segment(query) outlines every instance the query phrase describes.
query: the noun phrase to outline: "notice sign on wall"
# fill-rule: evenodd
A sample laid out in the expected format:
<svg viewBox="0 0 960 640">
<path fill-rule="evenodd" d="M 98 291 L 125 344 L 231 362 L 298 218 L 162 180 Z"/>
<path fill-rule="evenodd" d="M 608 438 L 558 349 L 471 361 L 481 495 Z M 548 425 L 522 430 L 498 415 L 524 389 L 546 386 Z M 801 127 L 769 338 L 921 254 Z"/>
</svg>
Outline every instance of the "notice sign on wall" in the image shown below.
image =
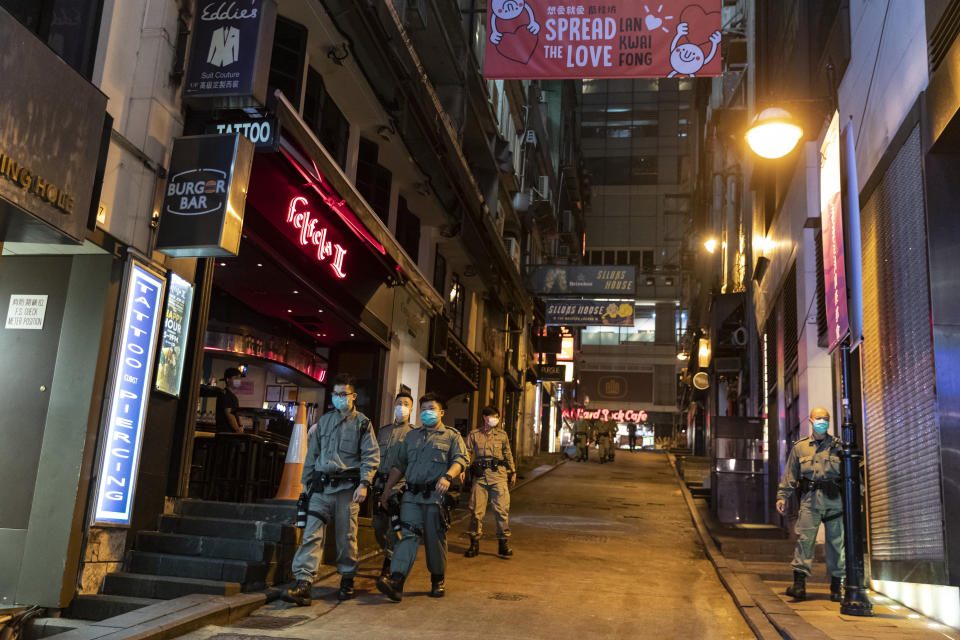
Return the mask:
<svg viewBox="0 0 960 640">
<path fill-rule="evenodd" d="M 5 328 L 10 329 L 42 330 L 47 302 L 48 295 L 21 295 L 13 294 L 10 298 Z"/>
<path fill-rule="evenodd" d="M 183 371 L 187 339 L 193 299 L 193 284 L 171 272 L 167 292 L 167 299 L 163 317 L 163 326 L 155 384 L 157 390 L 175 396 L 179 396 Z"/>
<path fill-rule="evenodd" d="M 160 275 L 133 260 L 129 265 L 118 334 L 119 338 L 113 360 L 109 403 L 103 431 L 103 447 L 99 470 L 98 489 L 93 520 L 95 524 L 129 526 L 142 443 L 143 427 L 147 411 L 157 335 L 165 286 L 165 281 Z"/>
<path fill-rule="evenodd" d="M 484 76 L 488 78 L 527 79 L 706 77 L 721 75 L 721 12 L 720 0 L 658 0 L 654 3 L 635 0 L 596 0 L 571 2 L 558 0 L 491 0 L 488 4 Z"/>
</svg>

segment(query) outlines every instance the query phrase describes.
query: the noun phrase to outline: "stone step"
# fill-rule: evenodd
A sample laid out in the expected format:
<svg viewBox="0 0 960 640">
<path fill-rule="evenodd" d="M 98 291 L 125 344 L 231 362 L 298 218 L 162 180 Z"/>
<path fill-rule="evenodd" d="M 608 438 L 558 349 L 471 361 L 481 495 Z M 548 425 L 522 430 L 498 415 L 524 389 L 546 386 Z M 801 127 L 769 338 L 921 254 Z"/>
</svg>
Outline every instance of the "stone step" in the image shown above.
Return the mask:
<svg viewBox="0 0 960 640">
<path fill-rule="evenodd" d="M 276 570 L 276 565 L 262 562 L 158 553 L 135 550 L 127 552 L 125 567 L 126 572 L 133 573 L 236 582 L 245 585 L 262 585 L 271 580 Z"/>
<path fill-rule="evenodd" d="M 175 511 L 178 515 L 207 518 L 218 518 L 236 520 L 251 520 L 294 525 L 296 516 L 296 502 L 284 501 L 270 501 L 259 503 L 237 503 L 208 501 L 189 499 L 180 499 L 175 506 Z"/>
<path fill-rule="evenodd" d="M 159 524 L 159 531 L 164 532 L 253 540 L 260 540 L 296 544 L 296 528 L 292 524 L 288 525 L 282 523 L 251 520 L 243 520 L 175 515 L 166 514 L 160 517 Z"/>
<path fill-rule="evenodd" d="M 37 640 L 84 627 L 88 624 L 86 621 L 66 618 L 60 618 L 47 617 L 43 618 L 31 618 L 25 629 L 23 636 L 25 640 Z"/>
<path fill-rule="evenodd" d="M 201 579 L 119 572 L 106 575 L 102 589 L 104 594 L 120 595 L 167 600 L 191 594 L 232 595 L 240 593 L 242 589 L 241 583 Z"/>
<path fill-rule="evenodd" d="M 135 547 L 139 551 L 177 555 L 200 556 L 211 558 L 242 560 L 271 563 L 276 561 L 276 544 L 271 542 L 173 533 L 149 531 L 147 532 L 138 532 Z"/>
<path fill-rule="evenodd" d="M 94 595 L 77 595 L 63 613 L 65 617 L 83 620 L 99 621 L 120 615 L 157 603 L 159 599 L 113 595 L 98 594 Z"/>
</svg>

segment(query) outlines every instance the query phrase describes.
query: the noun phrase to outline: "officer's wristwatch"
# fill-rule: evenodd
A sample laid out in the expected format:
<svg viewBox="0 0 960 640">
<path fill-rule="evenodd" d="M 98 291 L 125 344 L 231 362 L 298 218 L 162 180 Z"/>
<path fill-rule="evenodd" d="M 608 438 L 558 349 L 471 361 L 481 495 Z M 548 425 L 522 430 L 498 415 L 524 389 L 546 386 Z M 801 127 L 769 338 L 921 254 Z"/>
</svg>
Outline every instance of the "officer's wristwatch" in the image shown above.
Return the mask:
<svg viewBox="0 0 960 640">
<path fill-rule="evenodd" d="M 369 491 L 371 488 L 371 483 L 367 480 L 365 479 L 360 481 L 360 485 L 364 487 Z"/>
<path fill-rule="evenodd" d="M 448 475 L 446 473 L 442 475 L 442 478 L 446 479 L 449 483 L 452 483 L 453 482 L 453 478 Z"/>
</svg>

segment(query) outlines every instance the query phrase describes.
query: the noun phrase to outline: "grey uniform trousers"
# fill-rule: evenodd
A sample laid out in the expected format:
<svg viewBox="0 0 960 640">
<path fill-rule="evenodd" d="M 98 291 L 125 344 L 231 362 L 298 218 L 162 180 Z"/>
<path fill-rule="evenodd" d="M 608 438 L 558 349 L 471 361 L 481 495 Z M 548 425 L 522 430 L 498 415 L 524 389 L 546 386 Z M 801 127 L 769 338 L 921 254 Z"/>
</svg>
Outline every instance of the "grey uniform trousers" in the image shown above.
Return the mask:
<svg viewBox="0 0 960 640">
<path fill-rule="evenodd" d="M 402 523 L 401 536 L 393 551 L 390 571 L 408 576 L 416 559 L 421 537 L 424 542 L 427 566 L 431 574 L 441 575 L 445 573 L 447 558 L 446 526 L 443 522 L 439 504 L 435 503 L 423 504 L 405 497 L 401 504 L 400 515 Z"/>
<path fill-rule="evenodd" d="M 313 581 L 322 559 L 325 535 L 328 523 L 333 522 L 337 549 L 337 570 L 342 575 L 353 575 L 356 571 L 359 557 L 357 539 L 359 504 L 352 502 L 354 491 L 351 487 L 332 494 L 314 493 L 309 501 L 309 511 L 322 515 L 322 519 L 312 514 L 308 515 L 302 542 L 295 555 L 292 564 L 292 569 L 297 580 Z"/>
</svg>

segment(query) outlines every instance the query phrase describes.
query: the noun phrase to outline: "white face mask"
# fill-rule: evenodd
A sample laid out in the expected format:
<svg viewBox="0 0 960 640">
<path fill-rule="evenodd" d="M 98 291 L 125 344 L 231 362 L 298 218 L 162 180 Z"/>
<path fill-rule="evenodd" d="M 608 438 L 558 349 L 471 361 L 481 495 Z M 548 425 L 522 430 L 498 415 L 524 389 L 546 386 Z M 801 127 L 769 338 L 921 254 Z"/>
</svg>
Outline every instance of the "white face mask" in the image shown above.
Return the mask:
<svg viewBox="0 0 960 640">
<path fill-rule="evenodd" d="M 408 419 L 411 412 L 411 408 L 403 405 L 396 405 L 395 408 L 395 418 L 400 421 L 405 421 Z"/>
<path fill-rule="evenodd" d="M 241 380 L 237 379 L 233 379 L 230 384 L 231 384 L 231 387 L 236 388 L 240 388 L 241 384 Z"/>
<path fill-rule="evenodd" d="M 489 416 L 484 419 L 487 427 L 491 428 L 496 427 L 499 423 L 499 418 L 494 416 Z"/>
</svg>

